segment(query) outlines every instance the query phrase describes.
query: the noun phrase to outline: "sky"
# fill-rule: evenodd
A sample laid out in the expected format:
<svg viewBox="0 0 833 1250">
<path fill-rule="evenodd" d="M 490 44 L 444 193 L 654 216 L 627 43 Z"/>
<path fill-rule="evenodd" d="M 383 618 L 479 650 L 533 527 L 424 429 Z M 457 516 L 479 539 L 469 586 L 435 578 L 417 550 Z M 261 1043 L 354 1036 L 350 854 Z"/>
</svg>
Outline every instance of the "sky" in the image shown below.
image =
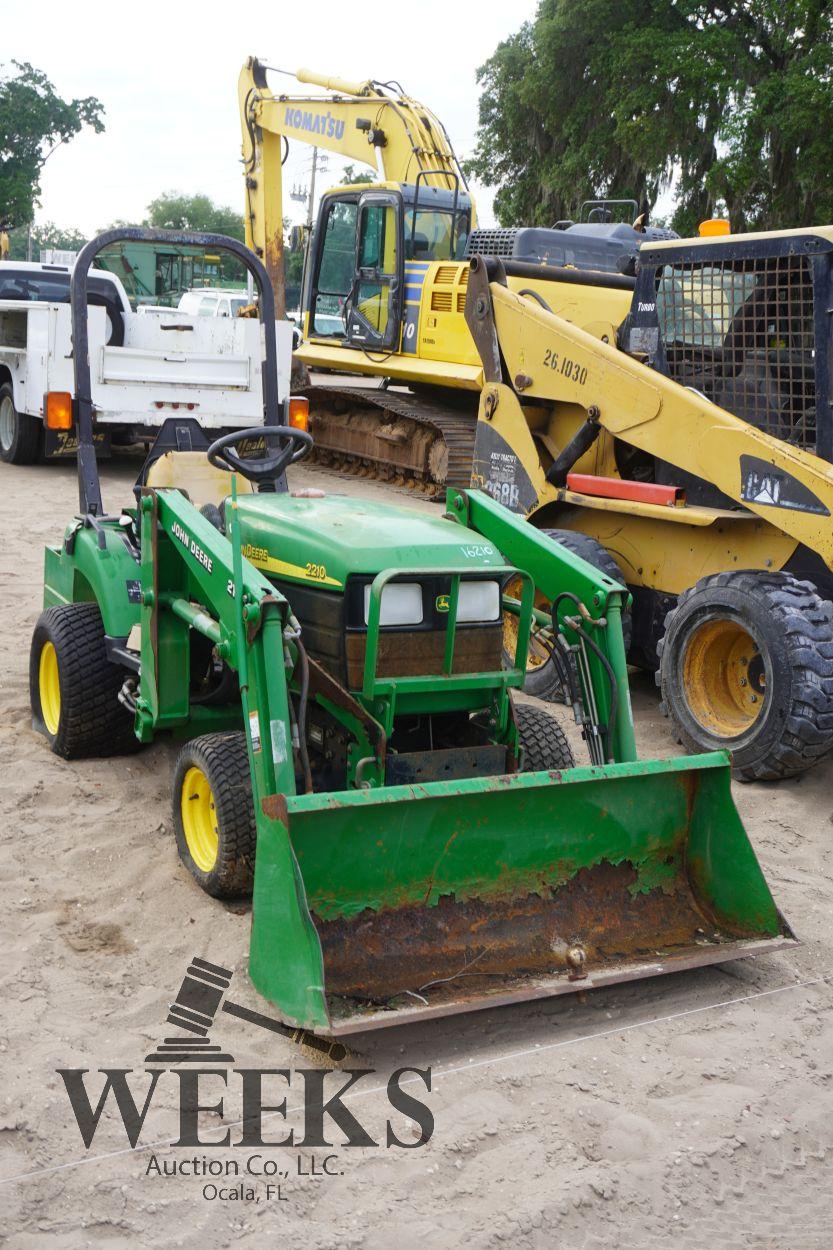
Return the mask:
<svg viewBox="0 0 833 1250">
<path fill-rule="evenodd" d="M 498 44 L 535 13 L 536 0 L 424 0 L 406 5 L 359 5 L 349 0 L 309 0 L 305 3 L 251 0 L 244 6 L 210 0 L 195 4 L 147 0 L 135 9 L 112 2 L 39 0 L 31 9 L 17 0 L 3 0 L 3 63 L 26 60 L 46 73 L 62 97 L 97 96 L 105 106 L 107 128 L 101 136 L 86 131 L 56 151 L 45 165 L 37 219 L 91 233 L 119 219 L 140 222 L 150 201 L 164 191 L 205 192 L 217 202 L 242 210 L 243 196 L 236 83 L 240 68 L 250 54 L 273 66 L 292 71 L 300 67 L 352 79 L 398 79 L 406 91 L 429 107 L 443 122 L 461 160 L 474 148 L 479 93 L 475 73 Z M 284 170 L 285 215 L 298 222 L 305 219 L 305 207 L 288 199 L 288 188 L 308 183 L 312 149 L 294 144 Z M 481 225 L 493 223 L 491 192 L 473 184 Z M 321 190 L 338 183 L 343 163 L 329 155 L 329 168 L 316 182 Z M 273 77 L 269 85 L 286 91 L 290 79 Z"/>
</svg>

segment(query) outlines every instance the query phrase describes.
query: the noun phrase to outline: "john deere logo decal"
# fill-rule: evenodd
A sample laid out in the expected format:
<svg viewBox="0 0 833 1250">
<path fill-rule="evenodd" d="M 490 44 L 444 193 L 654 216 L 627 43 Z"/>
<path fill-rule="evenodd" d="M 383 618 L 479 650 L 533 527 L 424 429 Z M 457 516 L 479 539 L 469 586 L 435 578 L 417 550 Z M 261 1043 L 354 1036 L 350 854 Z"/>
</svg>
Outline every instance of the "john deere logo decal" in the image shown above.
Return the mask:
<svg viewBox="0 0 833 1250">
<path fill-rule="evenodd" d="M 438 613 L 448 613 L 450 606 L 450 599 L 448 594 L 441 594 L 436 597 L 435 606 Z"/>
</svg>

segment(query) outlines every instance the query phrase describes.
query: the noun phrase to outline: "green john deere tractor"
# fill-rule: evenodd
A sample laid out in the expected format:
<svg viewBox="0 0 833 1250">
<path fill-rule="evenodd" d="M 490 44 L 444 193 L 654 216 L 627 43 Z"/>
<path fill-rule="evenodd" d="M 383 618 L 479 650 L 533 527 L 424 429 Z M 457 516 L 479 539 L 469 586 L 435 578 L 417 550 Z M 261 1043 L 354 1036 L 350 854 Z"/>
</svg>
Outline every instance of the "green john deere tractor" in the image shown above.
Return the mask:
<svg viewBox="0 0 833 1250">
<path fill-rule="evenodd" d="M 250 966 L 253 983 L 292 1025 L 330 1035 L 575 990 L 771 950 L 796 940 L 778 913 L 732 801 L 725 754 L 642 762 L 636 758 L 620 618 L 625 589 L 478 491 L 450 490 L 444 514 L 430 515 L 313 490 L 287 491 L 284 470 L 312 445 L 305 429 L 279 423 L 274 335 L 264 334 L 264 427 L 207 441 L 195 421 L 171 419 L 162 429 L 136 485 L 134 503 L 115 516 L 103 512 L 91 435 L 84 285 L 91 261 L 113 232 L 84 248 L 71 279 L 81 508 L 58 546 L 46 548 L 45 602 L 30 652 L 33 716 L 55 752 L 69 758 L 116 753 L 165 733 L 184 740 L 175 773 L 173 804 L 179 856 L 209 895 L 254 894 Z M 551 713 L 513 699 L 525 680 L 527 639 L 536 612 L 551 628 L 590 759 L 579 768 Z M 255 276 L 265 325 L 275 317 L 265 269 L 242 245 L 212 235 L 183 237 L 240 255 Z M 503 665 L 503 613 L 516 617 L 515 656 Z"/>
</svg>

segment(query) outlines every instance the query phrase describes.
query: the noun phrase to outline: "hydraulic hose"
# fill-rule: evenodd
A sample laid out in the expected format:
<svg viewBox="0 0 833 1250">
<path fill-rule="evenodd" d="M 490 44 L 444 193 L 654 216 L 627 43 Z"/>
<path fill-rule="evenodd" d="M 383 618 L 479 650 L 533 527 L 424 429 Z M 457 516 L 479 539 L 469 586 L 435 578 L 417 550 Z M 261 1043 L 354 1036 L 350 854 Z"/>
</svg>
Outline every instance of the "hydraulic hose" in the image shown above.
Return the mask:
<svg viewBox="0 0 833 1250">
<path fill-rule="evenodd" d="M 575 621 L 574 627 L 586 646 L 590 648 L 605 670 L 610 686 L 610 708 L 605 733 L 607 754 L 610 755 L 610 748 L 618 707 L 619 696 L 617 679 L 613 669 L 607 657 L 592 637 L 581 628 L 580 618 Z M 557 623 L 557 613 L 559 604 L 564 600 L 568 600 L 574 603 L 581 613 L 583 609 L 583 605 L 578 597 L 571 592 L 564 591 L 557 596 L 553 603 L 553 622 Z"/>
</svg>

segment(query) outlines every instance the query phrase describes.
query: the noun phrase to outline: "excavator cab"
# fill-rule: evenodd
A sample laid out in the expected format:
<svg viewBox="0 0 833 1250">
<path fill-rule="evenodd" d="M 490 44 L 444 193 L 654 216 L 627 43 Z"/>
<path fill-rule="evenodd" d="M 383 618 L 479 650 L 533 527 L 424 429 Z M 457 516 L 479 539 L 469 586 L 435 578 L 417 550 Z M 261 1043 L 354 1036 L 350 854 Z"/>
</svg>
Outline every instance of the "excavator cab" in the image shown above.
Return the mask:
<svg viewBox="0 0 833 1250">
<path fill-rule="evenodd" d="M 365 189 L 339 188 L 323 196 L 307 260 L 306 336 L 312 340 L 338 341 L 339 345 L 366 351 L 406 351 L 416 336 L 421 287 L 430 263 L 456 260 L 463 254 L 471 227 L 471 203 L 467 195 L 426 185 L 418 180 L 415 184 L 369 186 Z"/>
</svg>

